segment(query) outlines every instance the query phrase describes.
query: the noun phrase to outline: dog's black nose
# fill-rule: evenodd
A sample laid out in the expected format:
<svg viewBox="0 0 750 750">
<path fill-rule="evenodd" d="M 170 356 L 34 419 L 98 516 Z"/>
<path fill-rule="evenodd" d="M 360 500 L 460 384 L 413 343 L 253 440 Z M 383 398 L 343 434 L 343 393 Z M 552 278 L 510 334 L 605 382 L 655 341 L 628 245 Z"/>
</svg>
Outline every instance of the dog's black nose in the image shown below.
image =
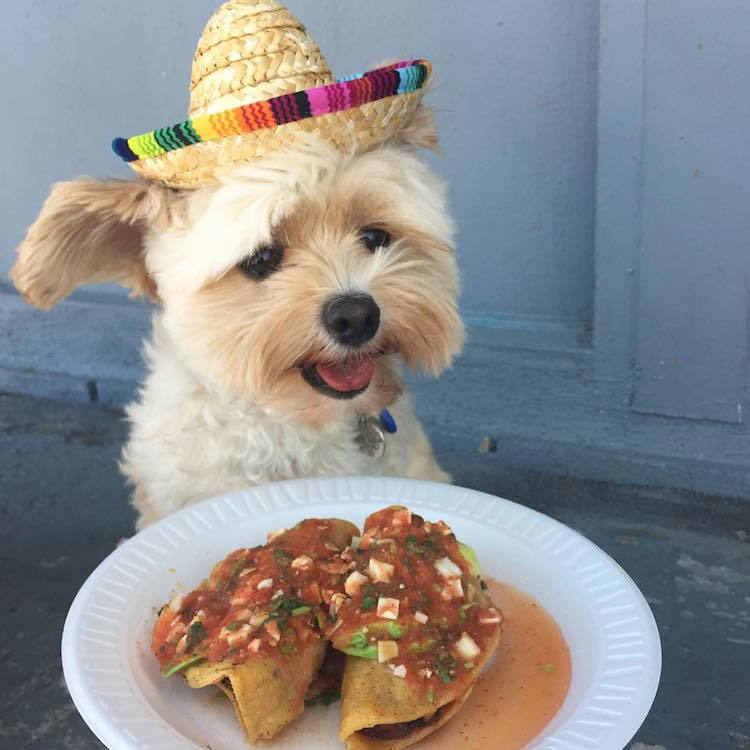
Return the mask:
<svg viewBox="0 0 750 750">
<path fill-rule="evenodd" d="M 358 346 L 372 339 L 379 328 L 380 318 L 380 310 L 372 297 L 368 295 L 348 295 L 334 298 L 323 310 L 323 323 L 326 330 L 334 340 L 342 344 L 353 346 Z"/>
</svg>

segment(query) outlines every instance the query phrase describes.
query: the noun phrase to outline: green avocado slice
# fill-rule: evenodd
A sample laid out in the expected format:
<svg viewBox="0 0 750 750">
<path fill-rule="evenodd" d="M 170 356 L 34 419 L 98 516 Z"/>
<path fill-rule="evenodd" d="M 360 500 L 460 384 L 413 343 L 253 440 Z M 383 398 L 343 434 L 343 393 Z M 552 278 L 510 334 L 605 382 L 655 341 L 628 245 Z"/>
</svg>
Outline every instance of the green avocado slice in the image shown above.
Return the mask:
<svg viewBox="0 0 750 750">
<path fill-rule="evenodd" d="M 459 542 L 458 544 L 460 552 L 469 565 L 469 568 L 472 575 L 479 578 L 481 574 L 478 558 L 474 549 L 466 544 Z"/>
<path fill-rule="evenodd" d="M 362 647 L 349 647 L 341 649 L 343 653 L 357 657 L 372 660 L 377 660 L 378 656 L 378 650 L 377 643 Z"/>
</svg>

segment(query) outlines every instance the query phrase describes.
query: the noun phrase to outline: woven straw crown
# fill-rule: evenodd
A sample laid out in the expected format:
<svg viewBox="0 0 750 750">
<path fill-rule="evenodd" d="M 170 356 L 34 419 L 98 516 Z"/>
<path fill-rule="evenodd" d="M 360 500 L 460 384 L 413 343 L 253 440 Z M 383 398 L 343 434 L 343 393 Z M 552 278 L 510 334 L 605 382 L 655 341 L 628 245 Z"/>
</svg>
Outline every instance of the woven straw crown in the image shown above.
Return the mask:
<svg viewBox="0 0 750 750">
<path fill-rule="evenodd" d="M 138 136 L 114 139 L 114 150 L 142 176 L 171 186 L 192 188 L 217 181 L 218 172 L 265 155 L 293 141 L 300 131 L 311 132 L 341 148 L 365 150 L 388 140 L 411 120 L 430 72 L 429 63 L 421 60 L 404 61 L 378 70 L 336 81 L 319 47 L 296 17 L 277 0 L 229 0 L 215 12 L 200 37 L 191 69 L 189 120 Z"/>
<path fill-rule="evenodd" d="M 317 44 L 293 14 L 275 0 L 232 0 L 219 8 L 208 22 L 198 43 L 192 69 L 189 115 L 193 117 L 217 112 L 246 104 L 335 82 L 330 69 Z"/>
</svg>

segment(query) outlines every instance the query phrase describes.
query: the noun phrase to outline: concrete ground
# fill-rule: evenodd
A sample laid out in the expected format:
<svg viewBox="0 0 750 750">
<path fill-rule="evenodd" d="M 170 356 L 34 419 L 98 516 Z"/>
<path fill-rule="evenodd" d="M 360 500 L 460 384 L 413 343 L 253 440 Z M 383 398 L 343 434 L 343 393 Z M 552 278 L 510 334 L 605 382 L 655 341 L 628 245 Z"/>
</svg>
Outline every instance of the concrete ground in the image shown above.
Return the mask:
<svg viewBox="0 0 750 750">
<path fill-rule="evenodd" d="M 524 503 L 554 517 L 585 534 L 620 563 L 640 587 L 653 608 L 662 638 L 664 664 L 661 685 L 652 711 L 631 745 L 631 750 L 736 750 L 750 748 L 750 507 L 747 500 L 662 489 L 615 485 L 508 469 L 500 453 L 479 453 L 474 445 L 458 445 L 450 435 L 433 434 L 436 451 L 443 465 L 454 474 L 456 482 Z M 27 750 L 85 750 L 102 747 L 79 717 L 64 687 L 59 655 L 60 635 L 67 610 L 81 583 L 122 537 L 131 535 L 134 516 L 115 463 L 126 432 L 121 413 L 25 397 L 0 395 L 0 747 Z"/>
</svg>

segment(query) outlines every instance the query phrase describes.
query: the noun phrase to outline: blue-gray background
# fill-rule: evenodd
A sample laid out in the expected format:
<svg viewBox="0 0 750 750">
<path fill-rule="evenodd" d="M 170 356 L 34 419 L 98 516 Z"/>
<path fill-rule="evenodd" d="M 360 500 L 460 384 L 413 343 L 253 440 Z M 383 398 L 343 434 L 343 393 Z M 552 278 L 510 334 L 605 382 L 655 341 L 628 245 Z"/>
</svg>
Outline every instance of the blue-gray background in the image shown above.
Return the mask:
<svg viewBox="0 0 750 750">
<path fill-rule="evenodd" d="M 430 100 L 438 110 L 444 156 L 430 160 L 450 183 L 464 283 L 463 308 L 471 329 L 470 344 L 455 369 L 436 384 L 417 384 L 418 407 L 437 440 L 474 449 L 486 434 L 497 438 L 502 459 L 527 466 L 612 479 L 671 484 L 750 495 L 750 437 L 747 430 L 750 261 L 749 152 L 747 141 L 750 7 L 744 0 L 631 0 L 621 3 L 587 0 L 479 0 L 473 3 L 382 0 L 288 0 L 322 46 L 336 74 L 358 72 L 383 58 L 423 56 L 433 60 L 437 84 Z M 13 249 L 36 214 L 51 182 L 80 175 L 128 176 L 109 150 L 111 136 L 133 134 L 178 120 L 186 113 L 189 70 L 196 38 L 217 3 L 207 0 L 115 3 L 109 0 L 31 0 L 6 7 L 0 38 L 5 60 L 0 73 L 6 112 L 0 123 L 4 175 L 0 213 L 0 272 L 12 266 Z M 146 327 L 146 310 L 107 286 L 44 315 L 25 308 L 13 294 L 0 294 L 0 388 L 68 398 L 87 398 L 86 381 L 97 380 L 102 404 L 120 404 L 140 374 L 138 346 Z"/>
</svg>

